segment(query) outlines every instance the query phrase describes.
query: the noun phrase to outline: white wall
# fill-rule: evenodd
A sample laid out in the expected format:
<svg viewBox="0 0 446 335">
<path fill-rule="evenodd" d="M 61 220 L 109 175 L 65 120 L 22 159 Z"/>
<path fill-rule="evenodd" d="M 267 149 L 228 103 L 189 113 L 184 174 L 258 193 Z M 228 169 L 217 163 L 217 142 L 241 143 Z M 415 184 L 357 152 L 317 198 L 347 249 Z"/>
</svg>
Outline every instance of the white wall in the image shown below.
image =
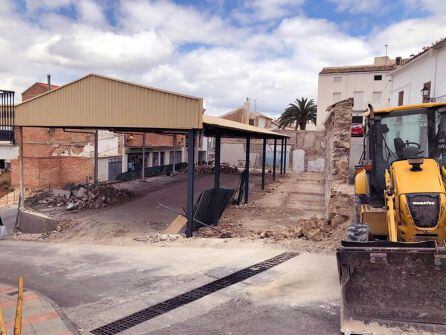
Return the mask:
<svg viewBox="0 0 446 335">
<path fill-rule="evenodd" d="M 392 80 L 391 91 L 391 106 L 398 106 L 398 96 L 400 91 L 404 91 L 404 99 L 403 104 L 414 104 L 423 102 L 421 91 L 425 82 L 431 82 L 431 98 L 438 98 L 439 101 L 446 101 L 446 47 L 435 51 L 429 52 L 410 62 L 406 65 L 396 70 L 391 73 Z"/>
<path fill-rule="evenodd" d="M 98 131 L 98 155 L 101 157 L 118 156 L 119 154 L 119 149 L 118 151 L 119 146 L 120 134 L 116 134 L 112 132 L 103 130 L 99 130 L 101 131 Z"/>
<path fill-rule="evenodd" d="M 109 176 L 108 174 L 109 170 L 108 165 L 108 157 L 104 157 L 102 158 L 98 158 L 98 179 L 101 181 L 107 181 Z"/>
<path fill-rule="evenodd" d="M 13 145 L 5 143 L 6 144 L 4 144 L 0 142 L 0 159 L 8 161 L 13 159 L 17 159 L 18 157 L 18 146 Z"/>
<path fill-rule="evenodd" d="M 365 110 L 370 102 L 376 109 L 387 107 L 389 102 L 390 92 L 390 78 L 387 73 L 388 72 L 362 72 L 338 74 L 320 74 L 318 81 L 317 120 L 317 124 L 318 128 L 322 128 L 326 117 L 326 108 L 336 102 L 338 102 L 333 100 L 333 93 L 338 92 L 340 93 L 338 101 L 346 99 L 354 96 L 355 92 L 360 91 L 364 91 L 362 106 L 355 106 L 354 109 Z M 382 92 L 380 102 L 381 103 L 373 102 L 373 92 Z M 375 75 L 382 75 L 382 80 L 378 81 L 373 80 Z M 336 82 L 334 81 L 334 77 L 341 77 L 341 82 Z"/>
</svg>

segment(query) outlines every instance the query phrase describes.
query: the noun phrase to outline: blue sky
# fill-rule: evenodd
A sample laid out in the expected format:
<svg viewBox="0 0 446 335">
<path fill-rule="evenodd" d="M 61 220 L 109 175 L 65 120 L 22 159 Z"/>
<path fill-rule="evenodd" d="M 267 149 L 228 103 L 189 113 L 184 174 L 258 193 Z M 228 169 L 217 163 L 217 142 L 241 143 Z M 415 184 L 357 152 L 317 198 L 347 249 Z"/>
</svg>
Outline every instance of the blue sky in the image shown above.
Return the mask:
<svg viewBox="0 0 446 335">
<path fill-rule="evenodd" d="M 323 66 L 372 63 L 374 56 L 383 55 L 387 43 L 389 55 L 406 57 L 446 35 L 444 21 L 446 2 L 442 0 L 245 0 L 205 0 L 201 1 L 179 0 L 0 0 L 0 27 L 5 33 L 0 38 L 0 84 L 2 88 L 13 89 L 20 93 L 36 80 L 44 81 L 47 73 L 51 73 L 55 84 L 62 84 L 91 72 L 99 73 L 203 97 L 209 114 L 217 115 L 239 106 L 247 96 L 255 99 L 258 110 L 275 115 L 279 114 L 288 103 L 300 96 L 317 97 L 317 75 Z"/>
</svg>

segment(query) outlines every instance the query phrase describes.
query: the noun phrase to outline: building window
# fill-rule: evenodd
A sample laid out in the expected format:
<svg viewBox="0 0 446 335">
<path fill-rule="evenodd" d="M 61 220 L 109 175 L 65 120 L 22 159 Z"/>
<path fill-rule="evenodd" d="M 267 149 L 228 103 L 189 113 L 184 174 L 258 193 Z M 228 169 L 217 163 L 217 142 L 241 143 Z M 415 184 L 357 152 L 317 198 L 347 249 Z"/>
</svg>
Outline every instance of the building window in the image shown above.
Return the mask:
<svg viewBox="0 0 446 335">
<path fill-rule="evenodd" d="M 354 105 L 353 109 L 356 110 L 364 110 L 364 91 L 354 91 L 353 94 L 354 101 Z"/>
<path fill-rule="evenodd" d="M 157 152 L 153 152 L 152 159 L 152 166 L 158 166 L 159 164 L 159 153 Z"/>
<path fill-rule="evenodd" d="M 404 91 L 400 91 L 398 94 L 398 106 L 402 106 L 404 103 Z"/>
<path fill-rule="evenodd" d="M 250 125 L 254 126 L 255 124 L 255 120 L 253 119 L 249 119 L 249 125 Z"/>
<path fill-rule="evenodd" d="M 341 77 L 339 76 L 335 76 L 334 78 L 334 82 L 338 83 L 341 82 Z"/>
<path fill-rule="evenodd" d="M 372 93 L 372 103 L 376 104 L 380 104 L 381 102 L 382 92 L 380 91 L 376 91 Z"/>
<path fill-rule="evenodd" d="M 431 83 L 430 81 L 423 84 L 423 90 L 426 90 L 427 94 L 424 96 L 422 96 L 422 102 L 425 103 L 430 102 L 431 100 L 430 93 L 431 95 Z"/>
<path fill-rule="evenodd" d="M 160 166 L 166 165 L 165 164 L 165 152 L 160 152 Z"/>
<path fill-rule="evenodd" d="M 382 75 L 374 75 L 374 80 L 377 81 L 381 81 L 382 79 Z"/>
<path fill-rule="evenodd" d="M 341 100 L 341 93 L 339 92 L 333 92 L 332 102 L 335 103 Z"/>
</svg>

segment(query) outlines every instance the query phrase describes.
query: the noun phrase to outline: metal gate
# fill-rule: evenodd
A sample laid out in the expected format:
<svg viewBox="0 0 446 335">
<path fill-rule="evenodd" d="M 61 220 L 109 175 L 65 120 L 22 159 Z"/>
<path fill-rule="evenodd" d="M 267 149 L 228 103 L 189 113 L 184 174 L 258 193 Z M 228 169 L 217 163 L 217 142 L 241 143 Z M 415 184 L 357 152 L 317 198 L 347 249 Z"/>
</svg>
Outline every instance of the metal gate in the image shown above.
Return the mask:
<svg viewBox="0 0 446 335">
<path fill-rule="evenodd" d="M 14 142 L 14 120 L 15 116 L 14 105 L 14 92 L 12 91 L 0 90 L 0 141 L 8 141 L 13 144 Z"/>
<path fill-rule="evenodd" d="M 122 159 L 120 158 L 114 158 L 108 160 L 108 179 L 109 181 L 113 181 L 117 179 L 115 178 L 122 173 Z"/>
</svg>

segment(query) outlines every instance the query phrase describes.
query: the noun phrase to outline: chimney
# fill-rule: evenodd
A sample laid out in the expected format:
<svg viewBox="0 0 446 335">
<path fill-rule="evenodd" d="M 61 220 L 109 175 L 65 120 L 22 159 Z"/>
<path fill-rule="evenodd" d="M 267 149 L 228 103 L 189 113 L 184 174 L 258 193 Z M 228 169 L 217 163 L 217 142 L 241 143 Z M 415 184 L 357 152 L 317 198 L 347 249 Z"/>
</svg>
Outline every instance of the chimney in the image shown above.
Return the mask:
<svg viewBox="0 0 446 335">
<path fill-rule="evenodd" d="M 48 91 L 51 91 L 51 75 L 49 74 L 47 74 L 47 81 L 48 87 Z"/>
<path fill-rule="evenodd" d="M 399 66 L 401 65 L 402 61 L 402 57 L 396 57 L 396 65 Z"/>
<path fill-rule="evenodd" d="M 244 115 L 245 118 L 244 123 L 249 124 L 249 122 L 251 111 L 250 100 L 248 96 L 246 99 L 246 100 L 243 105 Z"/>
</svg>

